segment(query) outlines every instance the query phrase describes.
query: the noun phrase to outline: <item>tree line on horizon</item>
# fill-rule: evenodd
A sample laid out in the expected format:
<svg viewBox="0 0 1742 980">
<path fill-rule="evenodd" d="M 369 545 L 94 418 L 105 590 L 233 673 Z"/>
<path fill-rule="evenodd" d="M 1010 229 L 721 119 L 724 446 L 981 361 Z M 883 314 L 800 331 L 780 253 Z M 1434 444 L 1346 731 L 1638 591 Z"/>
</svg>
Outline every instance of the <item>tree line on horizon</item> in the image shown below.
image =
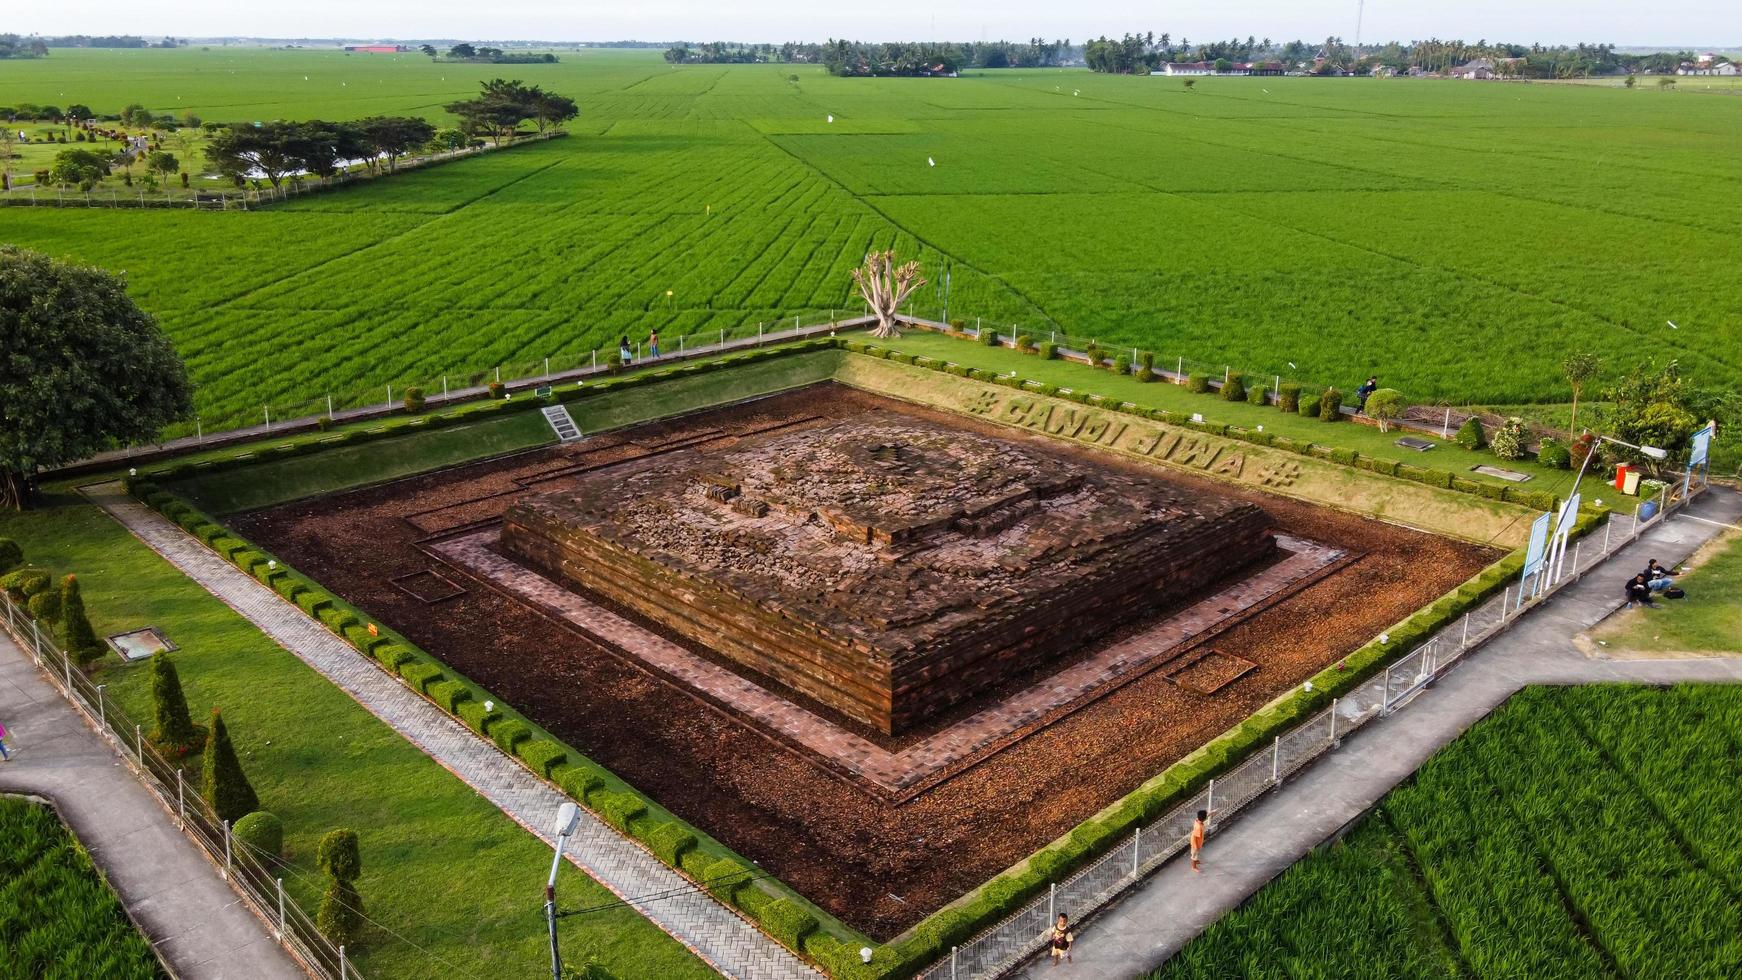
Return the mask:
<svg viewBox="0 0 1742 980">
<path fill-rule="evenodd" d="M 1248 37 L 1195 43 L 1183 36 L 1176 42 L 1169 33 L 1146 32 L 1114 38 L 1101 36 L 1083 44 L 1083 63 L 1093 71 L 1144 75 L 1169 63 L 1278 61 L 1289 67 L 1306 68 L 1324 74 L 1369 74 L 1382 68 L 1401 73 L 1411 68 L 1437 73 L 1484 58 L 1493 62 L 1496 75 L 1542 79 L 1587 77 L 1593 75 L 1672 71 L 1682 62 L 1694 58 L 1692 51 L 1622 54 L 1612 44 L 1528 45 L 1501 42 L 1430 39 L 1353 47 L 1336 35 L 1317 43 Z"/>
<path fill-rule="evenodd" d="M 819 64 L 835 75 L 889 76 L 945 74 L 970 68 L 1049 67 L 1065 64 L 1072 45 L 1068 39 L 1050 41 L 1036 37 L 1025 42 L 997 41 L 965 42 L 893 42 L 871 43 L 834 38 L 822 44 L 789 42 L 783 44 L 712 42 L 692 45 L 687 43 L 674 44 L 664 52 L 665 61 L 675 64 Z"/>
</svg>

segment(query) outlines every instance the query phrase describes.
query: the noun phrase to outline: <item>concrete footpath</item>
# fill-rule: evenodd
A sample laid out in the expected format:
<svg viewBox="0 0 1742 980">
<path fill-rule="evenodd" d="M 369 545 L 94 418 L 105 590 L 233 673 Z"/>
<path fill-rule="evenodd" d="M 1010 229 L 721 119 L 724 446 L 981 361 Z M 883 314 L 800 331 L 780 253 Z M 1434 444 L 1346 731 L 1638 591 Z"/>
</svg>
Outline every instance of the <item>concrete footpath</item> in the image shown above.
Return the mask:
<svg viewBox="0 0 1742 980">
<path fill-rule="evenodd" d="M 166 810 L 77 711 L 42 674 L 30 657 L 0 632 L 0 723 L 5 724 L 11 761 L 0 763 L 0 793 L 40 796 L 49 799 L 89 853 L 173 975 L 183 980 L 281 980 L 304 980 L 305 974 L 193 842 L 181 833 Z"/>
<path fill-rule="evenodd" d="M 1742 494 L 1716 488 L 1605 561 L 1462 662 L 1393 715 L 1370 722 L 1333 751 L 1240 813 L 1206 841 L 1203 873 L 1194 875 L 1185 860 L 1173 859 L 1116 904 L 1087 922 L 1078 934 L 1073 963 L 1053 968 L 1042 959 L 1031 960 L 1017 975 L 1028 977 L 1133 977 L 1154 969 L 1226 912 L 1233 910 L 1277 875 L 1356 820 L 1439 750 L 1527 684 L 1742 682 L 1742 656 L 1630 661 L 1592 659 L 1575 648 L 1573 638 L 1618 609 L 1624 580 L 1653 558 L 1675 566 L 1724 529 L 1684 515 L 1732 525 L 1742 519 Z"/>
</svg>

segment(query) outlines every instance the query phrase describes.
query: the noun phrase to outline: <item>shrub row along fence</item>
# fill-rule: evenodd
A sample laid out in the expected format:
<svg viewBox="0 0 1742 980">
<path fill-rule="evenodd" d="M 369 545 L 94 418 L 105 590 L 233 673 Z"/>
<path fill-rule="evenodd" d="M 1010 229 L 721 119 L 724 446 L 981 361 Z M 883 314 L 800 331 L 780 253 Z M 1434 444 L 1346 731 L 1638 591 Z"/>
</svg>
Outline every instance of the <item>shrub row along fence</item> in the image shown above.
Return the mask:
<svg viewBox="0 0 1742 980">
<path fill-rule="evenodd" d="M 73 706 L 83 713 L 169 813 L 180 829 L 209 857 L 295 959 L 315 977 L 339 980 L 361 980 L 362 976 L 348 960 L 344 946 L 332 944 L 319 930 L 312 916 L 286 894 L 281 877 L 238 839 L 233 839 L 228 821 L 221 820 L 198 791 L 197 779 L 159 753 L 145 737 L 145 727 L 104 696 L 105 685 L 95 684 L 9 595 L 0 590 L 5 629 L 23 649 L 29 650 L 40 668 Z"/>
<path fill-rule="evenodd" d="M 151 191 L 138 184 L 85 191 L 56 186 L 43 188 L 33 184 L 20 185 L 0 194 L 0 205 L 26 207 L 227 210 L 250 210 L 307 195 L 321 193 L 400 174 L 412 170 L 567 135 L 554 131 L 541 134 L 529 134 L 499 146 L 464 147 L 428 155 L 400 159 L 391 171 L 342 171 L 330 179 L 302 180 L 288 177 L 277 186 L 214 190 L 195 187 L 166 187 Z"/>
<path fill-rule="evenodd" d="M 481 369 L 469 368 L 367 390 L 294 402 L 262 405 L 257 413 L 197 417 L 194 422 L 168 428 L 165 441 L 106 452 L 64 469 L 73 474 L 215 446 L 314 429 L 325 420 L 340 424 L 405 413 L 407 393 L 416 388 L 427 408 L 483 398 L 498 384 L 501 391 L 516 393 L 540 387 L 606 376 L 620 370 L 616 346 L 555 355 L 535 361 L 500 364 Z M 673 363 L 864 327 L 866 318 L 836 318 L 836 310 L 694 333 L 661 335 L 658 357 L 652 356 L 645 339 L 630 342 L 630 368 Z"/>
<path fill-rule="evenodd" d="M 1571 583 L 1695 497 L 1698 490 L 1686 498 L 1668 497 L 1666 508 L 1647 521 L 1613 513 L 1603 528 L 1575 542 L 1557 579 L 1525 596 L 1514 585 L 1450 624 L 1361 685 L 1211 781 L 1197 794 L 1146 826 L 1140 827 L 1091 863 L 1055 884 L 1020 910 L 950 950 L 949 955 L 919 974 L 925 980 L 963 980 L 1004 976 L 1045 947 L 1056 914 L 1063 911 L 1079 924 L 1187 847 L 1197 810 L 1211 810 L 1211 832 L 1296 772 L 1337 747 L 1343 737 L 1407 705 L 1434 680 L 1459 663 L 1466 654 L 1503 631 L 1521 615 Z"/>
</svg>

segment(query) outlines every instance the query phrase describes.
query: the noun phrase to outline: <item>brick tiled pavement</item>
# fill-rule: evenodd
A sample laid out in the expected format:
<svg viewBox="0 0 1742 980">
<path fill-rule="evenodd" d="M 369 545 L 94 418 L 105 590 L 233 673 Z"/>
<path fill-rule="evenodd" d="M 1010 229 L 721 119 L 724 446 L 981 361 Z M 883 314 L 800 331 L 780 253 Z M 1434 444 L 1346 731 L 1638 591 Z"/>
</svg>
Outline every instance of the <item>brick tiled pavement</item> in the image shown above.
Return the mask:
<svg viewBox="0 0 1742 980">
<path fill-rule="evenodd" d="M 165 518 L 128 497 L 117 482 L 84 487 L 80 491 L 172 564 L 256 625 L 269 637 L 312 667 L 540 839 L 550 844 L 549 824 L 565 796 L 366 659 L 264 585 L 224 561 Z M 568 851 L 569 860 L 726 976 L 748 978 L 817 977 L 809 966 L 635 844 L 583 810 L 581 826 Z M 634 904 L 637 896 L 663 896 L 646 904 Z"/>
</svg>

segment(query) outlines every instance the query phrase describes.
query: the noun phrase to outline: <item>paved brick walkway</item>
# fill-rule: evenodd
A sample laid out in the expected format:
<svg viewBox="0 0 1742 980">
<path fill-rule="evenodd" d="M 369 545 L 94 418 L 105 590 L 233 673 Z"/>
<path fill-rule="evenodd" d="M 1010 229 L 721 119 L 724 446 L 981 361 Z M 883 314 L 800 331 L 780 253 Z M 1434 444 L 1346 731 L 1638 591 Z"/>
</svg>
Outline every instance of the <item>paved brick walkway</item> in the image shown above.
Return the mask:
<svg viewBox="0 0 1742 980">
<path fill-rule="evenodd" d="M 231 566 L 161 515 L 128 497 L 117 482 L 81 488 L 81 492 L 188 576 L 259 627 L 268 636 L 323 675 L 536 836 L 550 843 L 549 825 L 565 796 L 389 675 L 256 580 Z M 635 844 L 583 810 L 581 829 L 568 849 L 568 859 L 623 900 L 633 902 L 637 896 L 671 895 L 636 907 L 645 916 L 726 976 L 748 978 L 816 977 L 809 966 Z"/>
<path fill-rule="evenodd" d="M 1280 534 L 1277 541 L 1287 554 L 1280 560 L 1132 636 L 1115 643 L 985 709 L 899 751 L 888 750 L 643 627 L 493 550 L 501 528 L 492 527 L 452 537 L 429 546 L 432 553 L 564 620 L 707 700 L 808 752 L 835 771 L 870 784 L 871 789 L 904 800 L 970 766 L 1032 731 L 1159 667 L 1237 621 L 1243 614 L 1311 581 L 1344 557 L 1342 550 Z"/>
<path fill-rule="evenodd" d="M 175 827 L 172 817 L 23 651 L 0 630 L 0 720 L 7 728 L 11 762 L 0 762 L 0 793 L 35 795 L 51 800 L 169 968 L 182 980 L 296 980 L 307 976 L 198 847 Z M 10 974 L 0 960 L 0 976 Z"/>
</svg>

